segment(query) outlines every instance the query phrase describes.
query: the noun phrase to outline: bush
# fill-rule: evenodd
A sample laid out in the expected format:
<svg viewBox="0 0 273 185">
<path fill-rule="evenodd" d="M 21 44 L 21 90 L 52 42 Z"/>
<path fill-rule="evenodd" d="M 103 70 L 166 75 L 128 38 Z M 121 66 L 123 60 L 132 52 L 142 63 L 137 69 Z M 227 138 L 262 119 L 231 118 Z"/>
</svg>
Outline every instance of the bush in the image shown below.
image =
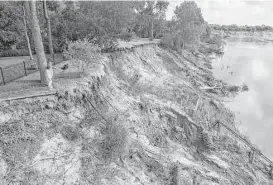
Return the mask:
<svg viewBox="0 0 273 185">
<path fill-rule="evenodd" d="M 92 42 L 87 39 L 82 39 L 84 40 L 70 41 L 68 43 L 68 49 L 64 50 L 64 54 L 65 58 L 70 59 L 76 59 L 81 61 L 82 62 L 76 61 L 78 62 L 73 65 L 76 65 L 83 74 L 86 68 L 86 64 L 96 65 L 101 57 L 101 49 L 99 45 Z"/>
<path fill-rule="evenodd" d="M 244 85 L 243 83 L 242 88 L 243 93 L 245 91 L 249 91 L 249 87 L 245 84 Z"/>
<path fill-rule="evenodd" d="M 129 32 L 126 30 L 122 30 L 122 31 L 119 36 L 121 40 L 128 42 L 132 40 L 133 34 Z"/>
<path fill-rule="evenodd" d="M 78 128 L 67 125 L 68 126 L 63 126 L 61 129 L 61 133 L 64 138 L 70 141 L 75 141 L 80 138 L 80 132 Z"/>
<path fill-rule="evenodd" d="M 6 50 L 1 52 L 0 57 L 6 57 L 21 56 L 27 56 L 29 55 L 28 50 L 24 49 L 20 49 L 16 50 Z"/>
<path fill-rule="evenodd" d="M 180 36 L 176 35 L 176 36 L 171 35 L 173 34 L 168 33 L 164 35 L 160 42 L 161 45 L 165 47 L 173 49 L 179 52 L 181 52 L 181 51 L 183 47 L 183 42 Z"/>
<path fill-rule="evenodd" d="M 117 45 L 118 45 L 116 37 L 105 34 L 106 35 L 103 35 L 96 37 L 93 38 L 91 36 L 88 36 L 88 38 L 92 38 L 90 41 L 92 43 L 97 45 L 101 48 L 101 52 L 105 53 L 108 52 L 112 52 L 116 50 L 117 49 Z"/>
<path fill-rule="evenodd" d="M 213 147 L 213 143 L 212 138 L 209 134 L 209 133 L 205 131 L 204 131 L 201 127 L 197 129 L 197 137 L 195 141 L 194 140 L 194 144 L 196 148 L 198 153 L 209 153 Z"/>
<path fill-rule="evenodd" d="M 116 159 L 121 156 L 121 154 L 125 152 L 127 140 L 128 132 L 124 125 L 121 124 L 116 122 L 111 121 L 106 127 L 104 137 L 100 143 L 100 149 L 102 153 L 102 158 L 106 160 L 109 160 L 109 162 Z"/>
<path fill-rule="evenodd" d="M 228 87 L 228 91 L 231 92 L 239 92 L 240 87 L 235 85 L 231 85 L 229 86 Z"/>
<path fill-rule="evenodd" d="M 173 36 L 169 33 L 167 33 L 167 35 L 166 33 L 160 41 L 160 44 L 166 47 L 168 47 L 173 48 L 174 44 L 173 40 Z"/>
</svg>

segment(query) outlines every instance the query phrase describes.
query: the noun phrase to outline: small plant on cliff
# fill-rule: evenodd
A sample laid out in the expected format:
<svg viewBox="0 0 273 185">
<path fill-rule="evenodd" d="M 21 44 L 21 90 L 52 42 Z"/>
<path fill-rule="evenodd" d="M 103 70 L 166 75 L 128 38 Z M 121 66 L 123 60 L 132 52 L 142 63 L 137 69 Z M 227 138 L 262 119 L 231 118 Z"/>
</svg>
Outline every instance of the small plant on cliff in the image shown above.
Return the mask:
<svg viewBox="0 0 273 185">
<path fill-rule="evenodd" d="M 243 83 L 242 88 L 243 93 L 245 91 L 249 91 L 249 87 L 245 84 L 244 85 Z"/>
<path fill-rule="evenodd" d="M 80 132 L 78 128 L 68 125 L 64 126 L 63 126 L 61 130 L 61 133 L 63 137 L 70 141 L 75 141 L 80 138 Z"/>
<path fill-rule="evenodd" d="M 194 144 L 196 147 L 198 153 L 205 153 L 203 152 L 207 153 L 210 152 L 213 147 L 212 144 L 213 143 L 212 138 L 209 134 L 209 133 L 203 130 L 204 129 L 200 127 L 200 128 L 197 129 L 197 137 L 194 143 Z"/>
<path fill-rule="evenodd" d="M 102 158 L 105 160 L 109 160 L 109 162 L 110 162 L 118 158 L 121 154 L 125 152 L 126 148 L 126 147 L 128 132 L 125 126 L 120 123 L 118 123 L 114 121 L 110 121 L 106 126 L 105 130 L 104 131 L 104 136 L 99 145 L 100 150 L 102 155 Z"/>
<path fill-rule="evenodd" d="M 230 85 L 232 86 L 228 86 L 228 91 L 231 92 L 239 92 L 240 87 L 235 85 Z"/>
</svg>

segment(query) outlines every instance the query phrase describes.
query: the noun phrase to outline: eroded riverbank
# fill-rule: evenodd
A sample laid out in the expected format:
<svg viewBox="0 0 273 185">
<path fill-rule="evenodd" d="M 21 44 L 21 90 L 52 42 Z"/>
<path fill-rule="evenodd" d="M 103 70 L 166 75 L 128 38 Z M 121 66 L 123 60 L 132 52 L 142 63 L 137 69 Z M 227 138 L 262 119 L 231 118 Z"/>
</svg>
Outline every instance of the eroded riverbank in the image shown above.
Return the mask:
<svg viewBox="0 0 273 185">
<path fill-rule="evenodd" d="M 106 55 L 101 55 L 99 59 L 95 61 L 90 60 L 85 67 L 85 73 L 80 77 L 71 79 L 65 78 L 55 82 L 57 96 L 50 98 L 38 98 L 2 103 L 0 108 L 1 118 L 1 151 L 3 168 L 1 175 L 3 183 L 10 182 L 31 182 L 35 184 L 140 184 L 191 184 L 197 182 L 204 185 L 219 184 L 269 184 L 268 166 L 262 163 L 259 157 L 255 158 L 254 163 L 249 165 L 248 156 L 249 148 L 224 130 L 217 132 L 214 126 L 217 121 L 225 122 L 230 128 L 236 130 L 234 123 L 234 115 L 230 110 L 226 109 L 221 101 L 226 96 L 234 97 L 238 90 L 214 78 L 210 69 L 211 63 L 207 56 L 201 53 L 192 53 L 185 51 L 180 54 L 174 51 L 162 48 L 155 44 L 149 44 Z M 75 72 L 78 67 L 79 59 L 69 60 L 69 71 Z"/>
</svg>

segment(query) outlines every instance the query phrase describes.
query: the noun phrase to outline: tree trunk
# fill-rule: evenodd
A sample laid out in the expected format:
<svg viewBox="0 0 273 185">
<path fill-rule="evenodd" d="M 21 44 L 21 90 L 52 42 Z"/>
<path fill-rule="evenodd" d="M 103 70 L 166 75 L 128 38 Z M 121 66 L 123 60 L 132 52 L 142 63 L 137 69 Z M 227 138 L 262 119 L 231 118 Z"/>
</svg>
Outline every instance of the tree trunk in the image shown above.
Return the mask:
<svg viewBox="0 0 273 185">
<path fill-rule="evenodd" d="M 55 64 L 54 51 L 53 51 L 52 36 L 51 31 L 50 18 L 49 18 L 47 9 L 46 0 L 43 2 L 44 14 L 46 21 L 47 25 L 48 37 L 48 44 L 50 53 L 52 56 L 54 64 Z"/>
<path fill-rule="evenodd" d="M 30 58 L 30 60 L 33 60 L 33 57 L 30 45 L 28 34 L 27 29 L 27 25 L 25 17 L 26 16 L 25 11 L 25 10 L 24 6 L 22 6 L 23 12 L 23 18 L 25 33 L 26 40 L 27 42 L 28 50 Z"/>
<path fill-rule="evenodd" d="M 42 84 L 48 85 L 48 81 L 45 73 L 47 65 L 47 61 L 46 58 L 42 41 L 41 33 L 40 28 L 37 17 L 36 12 L 36 2 L 34 1 L 27 1 L 25 2 L 28 7 L 29 7 L 30 11 L 31 24 L 31 28 L 32 36 L 34 41 L 35 49 L 37 57 L 37 60 L 40 72 L 40 79 Z"/>
<path fill-rule="evenodd" d="M 150 41 L 153 41 L 154 36 L 153 35 L 153 16 L 151 16 L 150 21 L 151 26 L 150 30 L 151 28 L 150 33 Z"/>
</svg>

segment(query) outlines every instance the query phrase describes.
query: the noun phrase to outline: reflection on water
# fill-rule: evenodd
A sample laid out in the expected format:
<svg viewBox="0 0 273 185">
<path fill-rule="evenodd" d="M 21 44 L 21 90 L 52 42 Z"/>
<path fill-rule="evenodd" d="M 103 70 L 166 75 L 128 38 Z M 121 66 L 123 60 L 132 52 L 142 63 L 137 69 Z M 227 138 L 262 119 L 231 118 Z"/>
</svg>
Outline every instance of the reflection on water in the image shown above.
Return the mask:
<svg viewBox="0 0 273 185">
<path fill-rule="evenodd" d="M 213 72 L 216 77 L 232 85 L 240 85 L 243 83 L 247 84 L 250 90 L 247 92 L 243 92 L 234 98 L 234 101 L 226 104 L 230 109 L 238 113 L 235 118 L 243 123 L 239 125 L 239 128 L 242 132 L 247 134 L 252 142 L 259 147 L 266 156 L 273 160 L 273 147 L 272 143 L 273 139 L 273 67 L 273 44 L 261 42 L 257 42 L 233 38 L 228 40 L 226 46 L 224 55 L 217 57 L 213 62 Z"/>
</svg>

